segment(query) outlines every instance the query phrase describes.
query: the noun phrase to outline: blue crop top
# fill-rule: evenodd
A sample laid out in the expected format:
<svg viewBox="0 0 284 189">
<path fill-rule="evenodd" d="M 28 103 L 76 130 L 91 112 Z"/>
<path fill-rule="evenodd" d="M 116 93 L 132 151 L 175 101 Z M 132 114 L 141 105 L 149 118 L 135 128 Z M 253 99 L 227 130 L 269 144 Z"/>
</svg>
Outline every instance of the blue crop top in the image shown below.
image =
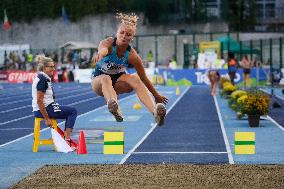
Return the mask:
<svg viewBox="0 0 284 189">
<path fill-rule="evenodd" d="M 104 57 L 103 58 L 103 59 L 98 62 L 97 63 L 95 69 L 92 74 L 93 78 L 94 77 L 101 74 L 101 72 L 105 74 L 112 75 L 120 73 L 125 72 L 128 66 L 129 66 L 128 61 L 129 54 L 131 49 L 131 46 L 128 46 L 126 51 L 123 56 L 124 57 L 119 58 L 117 55 L 116 42 L 116 38 L 114 38 L 114 41 L 112 45 L 112 52 L 108 55 Z"/>
</svg>

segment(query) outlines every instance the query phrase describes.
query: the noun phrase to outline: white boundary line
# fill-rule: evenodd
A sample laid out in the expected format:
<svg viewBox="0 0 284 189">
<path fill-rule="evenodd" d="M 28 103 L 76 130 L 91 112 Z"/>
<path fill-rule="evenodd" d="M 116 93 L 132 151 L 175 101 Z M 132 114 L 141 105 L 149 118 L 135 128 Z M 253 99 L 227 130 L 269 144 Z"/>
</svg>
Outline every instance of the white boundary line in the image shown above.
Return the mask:
<svg viewBox="0 0 284 189">
<path fill-rule="evenodd" d="M 27 106 L 16 107 L 18 108 L 9 109 L 4 111 L 0 111 L 0 114 L 10 112 L 21 109 L 28 108 L 32 107 L 32 105 L 25 105 Z M 93 92 L 90 91 L 90 92 L 79 94 L 73 95 L 66 97 L 61 98 L 57 98 L 57 100 L 64 100 L 75 97 L 93 93 Z M 87 101 L 98 98 L 100 96 L 96 96 L 96 97 L 89 98 L 84 100 L 78 101 L 67 105 L 75 105 L 79 103 Z"/>
<path fill-rule="evenodd" d="M 26 116 L 12 120 L 11 120 L 4 122 L 0 123 L 0 126 L 3 125 L 14 122 L 24 119 L 35 116 L 33 115 L 29 115 L 27 116 Z"/>
<path fill-rule="evenodd" d="M 212 97 L 214 98 L 214 102 L 216 107 L 217 112 L 220 124 L 223 136 L 226 147 L 226 148 L 228 155 L 229 162 L 230 164 L 234 164 L 234 162 L 232 154 L 228 140 L 224 126 L 223 120 L 222 119 L 220 110 L 217 100 L 216 96 Z"/>
<path fill-rule="evenodd" d="M 277 122 L 272 118 L 271 117 L 267 115 L 268 120 L 269 120 L 273 123 L 279 128 L 283 131 L 284 131 L 284 128 Z"/>
<path fill-rule="evenodd" d="M 266 90 L 271 90 L 269 89 L 265 90 L 267 89 L 259 89 L 262 91 L 268 94 L 271 94 L 269 93 L 271 92 Z M 274 93 L 274 97 L 275 96 L 280 99 L 283 100 L 284 100 L 284 98 Z M 274 88 L 274 90 L 275 90 L 275 89 Z"/>
<path fill-rule="evenodd" d="M 274 94 L 276 97 L 282 100 L 284 100 L 284 98 L 276 94 Z"/>
<path fill-rule="evenodd" d="M 88 91 L 88 92 L 76 94 L 74 95 L 72 95 L 65 97 L 56 98 L 56 100 L 63 100 L 79 96 L 85 95 L 90 93 L 90 94 L 94 92 L 92 91 Z M 5 105 L 19 103 L 19 102 L 32 101 L 32 98 L 28 98 L 30 99 L 20 100 L 14 101 L 0 104 L 0 106 Z M 69 93 L 65 93 L 63 94 L 67 94 Z M 64 93 L 59 94 L 61 95 Z"/>
<path fill-rule="evenodd" d="M 13 143 L 21 140 L 28 137 L 33 135 L 35 133 L 30 133 L 32 134 L 29 134 L 20 138 L 14 140 L 1 145 L 0 144 L 0 148 Z M 82 114 L 76 117 L 78 118 L 91 113 L 99 110 L 104 108 L 105 107 L 107 106 L 105 105 L 102 106 L 88 112 Z M 129 98 L 134 96 L 136 94 L 132 94 L 134 95 L 131 95 L 120 100 L 119 100 L 120 102 L 125 100 Z M 45 128 L 40 131 L 41 132 L 42 132 L 50 128 Z M 61 122 L 57 124 L 60 125 L 66 122 L 64 121 Z"/>
<path fill-rule="evenodd" d="M 32 130 L 35 128 L 11 128 L 1 129 L 0 127 L 0 131 L 4 131 L 17 130 Z"/>
<path fill-rule="evenodd" d="M 133 152 L 133 154 L 226 154 L 229 152 Z"/>
<path fill-rule="evenodd" d="M 101 96 L 98 96 L 90 98 L 83 100 L 72 103 L 66 105 L 69 106 L 70 106 L 78 104 L 92 100 L 99 98 Z"/>
<path fill-rule="evenodd" d="M 2 111 L 0 111 L 0 114 L 5 114 L 3 113 L 11 112 L 17 110 L 26 108 L 31 107 L 33 106 L 31 105 L 25 105 L 27 106 L 23 106 L 19 107 L 6 110 Z"/>
<path fill-rule="evenodd" d="M 10 144 L 21 140 L 28 137 L 33 135 L 33 133 L 29 134 L 20 138 L 14 140 L 1 145 L 0 144 L 0 148 Z M 49 128 L 44 128 L 46 129 L 42 129 L 40 132 L 47 130 Z"/>
<path fill-rule="evenodd" d="M 138 143 L 128 152 L 120 162 L 119 164 L 123 164 L 130 156 L 140 145 L 150 134 L 155 128 L 156 128 L 157 124 L 154 124 L 150 129 Z M 190 87 L 187 88 L 187 89 L 183 91 L 183 92 L 172 105 L 168 110 L 167 113 L 168 114 L 171 110 L 184 95 L 189 89 Z"/>
<path fill-rule="evenodd" d="M 273 123 L 280 129 L 283 131 L 284 131 L 284 129 L 279 123 L 269 116 L 267 115 L 268 120 L 269 120 Z M 282 100 L 284 100 L 284 98 L 278 95 L 274 94 L 276 97 Z M 270 92 L 268 92 L 264 89 L 260 89 L 264 92 L 270 94 Z"/>
<path fill-rule="evenodd" d="M 7 121 L 2 123 L 0 123 L 0 126 L 3 125 L 14 122 L 24 119 L 35 116 L 32 114 L 33 115 L 26 116 L 12 120 Z M 66 105 L 69 106 L 70 106 L 78 104 L 92 100 L 99 98 L 101 96 L 97 96 L 83 100 L 68 104 Z"/>
</svg>

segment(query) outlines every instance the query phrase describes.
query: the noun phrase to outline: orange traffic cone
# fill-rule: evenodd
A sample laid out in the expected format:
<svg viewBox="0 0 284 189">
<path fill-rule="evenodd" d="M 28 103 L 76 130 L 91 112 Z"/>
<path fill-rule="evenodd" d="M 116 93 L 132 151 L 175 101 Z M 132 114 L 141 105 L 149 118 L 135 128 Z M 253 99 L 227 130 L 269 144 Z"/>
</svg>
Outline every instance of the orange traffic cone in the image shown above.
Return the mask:
<svg viewBox="0 0 284 189">
<path fill-rule="evenodd" d="M 84 133 L 83 131 L 80 131 L 79 140 L 78 138 L 78 143 L 77 154 L 87 154 L 86 144 L 85 140 Z"/>
</svg>

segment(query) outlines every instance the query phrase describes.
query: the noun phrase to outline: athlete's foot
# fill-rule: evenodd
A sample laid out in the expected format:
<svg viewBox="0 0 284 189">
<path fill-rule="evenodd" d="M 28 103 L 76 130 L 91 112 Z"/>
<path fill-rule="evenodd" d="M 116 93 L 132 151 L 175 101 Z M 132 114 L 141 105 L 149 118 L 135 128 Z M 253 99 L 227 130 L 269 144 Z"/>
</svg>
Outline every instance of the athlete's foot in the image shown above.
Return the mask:
<svg viewBox="0 0 284 189">
<path fill-rule="evenodd" d="M 155 120 L 158 126 L 160 126 L 164 124 L 164 121 L 166 113 L 166 108 L 164 104 L 160 103 L 158 103 L 157 105 L 156 103 L 156 108 L 154 112 L 154 114 Z"/>
<path fill-rule="evenodd" d="M 109 112 L 113 114 L 117 122 L 122 122 L 123 120 L 122 114 L 120 110 L 119 109 L 117 101 L 113 99 L 110 99 L 107 104 L 109 111 Z"/>
</svg>

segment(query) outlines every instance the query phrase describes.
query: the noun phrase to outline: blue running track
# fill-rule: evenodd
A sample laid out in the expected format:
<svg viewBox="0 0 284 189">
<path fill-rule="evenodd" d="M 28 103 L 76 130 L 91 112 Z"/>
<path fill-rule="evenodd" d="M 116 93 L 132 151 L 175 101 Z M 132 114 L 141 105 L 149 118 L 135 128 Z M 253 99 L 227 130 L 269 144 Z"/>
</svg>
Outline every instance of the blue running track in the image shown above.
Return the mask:
<svg viewBox="0 0 284 189">
<path fill-rule="evenodd" d="M 134 110 L 133 105 L 138 102 L 136 95 L 132 93 L 120 96 L 119 104 L 122 110 L 125 120 L 121 123 L 117 123 L 107 109 L 103 98 L 97 96 L 91 91 L 90 84 L 70 83 L 72 84 L 55 84 L 55 92 L 57 100 L 60 104 L 74 107 L 79 111 L 72 137 L 76 140 L 81 129 L 85 132 L 88 154 L 79 156 L 75 153 L 62 154 L 54 151 L 52 146 L 41 146 L 38 153 L 32 153 L 34 120 L 31 105 L 31 84 L 0 84 L 0 189 L 8 187 L 34 172 L 39 168 L 45 165 L 76 164 L 109 164 L 162 163 L 221 164 L 284 164 L 284 128 L 283 108 L 278 110 L 272 110 L 266 120 L 261 120 L 260 128 L 249 128 L 247 120 L 237 120 L 235 113 L 229 108 L 226 100 L 219 97 L 212 97 L 207 86 L 180 87 L 181 95 L 175 95 L 176 87 L 157 86 L 157 90 L 170 99 L 167 105 L 167 115 L 165 125 L 161 127 L 156 126 L 153 116 L 144 106 L 139 110 Z M 235 131 L 250 131 L 256 133 L 256 155 L 234 155 L 234 135 Z M 125 141 L 125 153 L 120 155 L 103 155 L 103 131 L 124 131 Z M 50 129 L 43 127 L 41 131 L 41 138 L 50 138 Z M 64 122 L 59 120 L 59 126 L 63 126 Z"/>
<path fill-rule="evenodd" d="M 164 127 L 155 129 L 127 161 L 126 163 L 160 163 L 161 161 L 165 163 L 202 163 L 200 164 L 228 163 L 228 158 L 220 125 L 213 99 L 209 94 L 209 92 L 204 93 L 204 88 L 195 87 L 185 93 L 184 97 L 172 108 L 168 114 L 167 122 Z"/>
</svg>

